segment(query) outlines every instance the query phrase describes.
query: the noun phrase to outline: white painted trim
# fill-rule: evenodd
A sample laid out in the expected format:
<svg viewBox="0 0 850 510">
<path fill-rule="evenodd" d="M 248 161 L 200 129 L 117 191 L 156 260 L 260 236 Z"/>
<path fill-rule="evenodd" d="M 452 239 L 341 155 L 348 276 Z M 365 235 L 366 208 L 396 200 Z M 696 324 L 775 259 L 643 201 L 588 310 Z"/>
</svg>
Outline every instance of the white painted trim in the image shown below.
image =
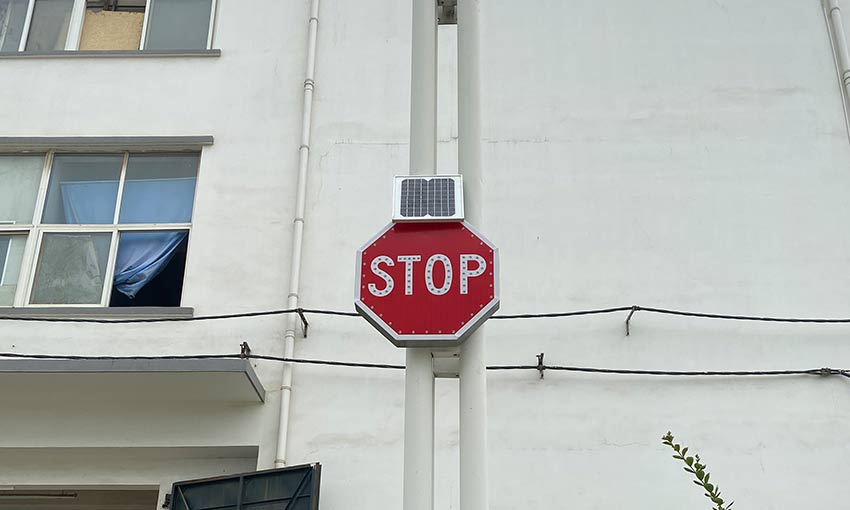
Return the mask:
<svg viewBox="0 0 850 510">
<path fill-rule="evenodd" d="M 129 156 L 129 152 L 124 152 L 123 156 L 122 165 L 119 177 L 119 185 L 116 197 L 116 203 L 113 218 L 113 224 L 118 224 L 120 214 L 120 210 L 122 201 Z"/>
<path fill-rule="evenodd" d="M 10 256 L 12 240 L 10 235 L 8 242 L 4 259 L 3 267 L 0 270 L 0 287 L 4 284 Z"/>
<path fill-rule="evenodd" d="M 101 302 L 101 306 L 108 306 L 111 292 L 114 275 L 118 246 L 120 235 L 116 228 L 111 235 L 109 255 L 108 254 L 107 265 L 104 276 L 104 285 L 102 291 Z M 129 152 L 124 152 L 119 180 L 119 186 L 116 198 L 116 203 L 113 218 L 113 223 L 118 224 L 120 213 L 129 158 Z"/>
<path fill-rule="evenodd" d="M 29 0 L 27 11 L 19 45 L 18 51 L 25 51 L 31 25 L 32 17 L 34 9 L 34 5 L 36 0 Z"/>
<path fill-rule="evenodd" d="M 143 24 L 142 31 L 140 41 L 139 50 L 144 50 L 146 43 L 148 26 L 149 18 L 149 13 L 150 13 L 153 0 L 146 0 L 145 13 L 144 11 Z"/>
<path fill-rule="evenodd" d="M 35 227 L 41 220 L 46 199 L 46 194 L 49 184 L 50 173 L 55 153 L 55 151 L 51 150 L 45 154 L 42 175 L 37 194 L 33 215 L 33 224 L 29 232 L 27 243 L 25 247 L 19 275 L 18 287 L 16 291 L 15 306 L 24 306 L 29 299 L 30 288 L 33 281 L 35 262 L 35 257 L 38 251 L 38 232 Z"/>
<path fill-rule="evenodd" d="M 69 21 L 69 25 L 66 39 L 65 50 L 68 51 L 78 51 L 84 23 L 86 8 L 86 0 L 74 0 L 74 4 L 72 8 L 72 12 Z"/>
<path fill-rule="evenodd" d="M 211 50 L 216 27 L 217 14 L 217 10 L 218 0 L 211 0 L 211 6 L 209 22 L 208 31 L 208 36 L 206 48 Z"/>
<path fill-rule="evenodd" d="M 100 305 L 106 307 L 109 305 L 109 301 L 111 294 L 117 255 L 118 243 L 121 235 L 117 232 L 112 232 L 110 243 L 110 247 L 107 262 L 107 266 L 104 272 L 104 281 Z"/>
<path fill-rule="evenodd" d="M 30 264 L 28 278 L 28 283 L 24 303 L 28 306 L 30 302 L 34 283 L 35 272 L 38 265 L 38 258 L 40 254 L 41 240 L 43 233 L 39 230 L 35 229 L 30 236 L 34 243 L 34 247 Z"/>
</svg>

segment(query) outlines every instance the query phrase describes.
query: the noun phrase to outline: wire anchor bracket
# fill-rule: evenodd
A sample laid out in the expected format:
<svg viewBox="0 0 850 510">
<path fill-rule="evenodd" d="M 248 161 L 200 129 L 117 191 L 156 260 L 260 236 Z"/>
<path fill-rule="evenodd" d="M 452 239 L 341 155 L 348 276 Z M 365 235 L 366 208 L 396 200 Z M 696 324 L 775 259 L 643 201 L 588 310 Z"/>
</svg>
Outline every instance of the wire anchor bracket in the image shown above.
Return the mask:
<svg viewBox="0 0 850 510">
<path fill-rule="evenodd" d="M 536 369 L 539 373 L 540 375 L 540 379 L 544 379 L 544 372 L 546 368 L 544 364 L 544 359 L 545 353 L 542 352 L 536 355 L 537 360 L 537 364 Z"/>
<path fill-rule="evenodd" d="M 632 318 L 637 311 L 641 309 L 641 307 L 637 305 L 633 305 L 627 317 L 625 322 L 625 326 L 626 336 L 630 336 L 630 322 Z"/>
<path fill-rule="evenodd" d="M 304 309 L 299 307 L 295 309 L 295 313 L 297 313 L 301 321 L 302 327 L 303 337 L 307 339 L 308 333 L 309 323 L 306 318 L 305 314 Z"/>
</svg>

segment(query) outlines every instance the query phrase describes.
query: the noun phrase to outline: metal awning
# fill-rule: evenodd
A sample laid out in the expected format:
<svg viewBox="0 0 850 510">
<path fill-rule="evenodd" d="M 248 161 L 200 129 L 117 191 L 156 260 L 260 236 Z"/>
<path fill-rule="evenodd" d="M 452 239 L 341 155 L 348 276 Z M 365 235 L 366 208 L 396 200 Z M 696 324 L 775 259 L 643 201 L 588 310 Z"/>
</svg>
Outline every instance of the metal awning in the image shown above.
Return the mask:
<svg viewBox="0 0 850 510">
<path fill-rule="evenodd" d="M 0 401 L 30 399 L 45 396 L 82 400 L 110 400 L 119 396 L 123 400 L 150 400 L 226 402 L 264 402 L 265 392 L 249 360 L 235 359 L 165 359 L 147 360 L 131 359 L 109 360 L 78 360 L 0 359 Z"/>
</svg>

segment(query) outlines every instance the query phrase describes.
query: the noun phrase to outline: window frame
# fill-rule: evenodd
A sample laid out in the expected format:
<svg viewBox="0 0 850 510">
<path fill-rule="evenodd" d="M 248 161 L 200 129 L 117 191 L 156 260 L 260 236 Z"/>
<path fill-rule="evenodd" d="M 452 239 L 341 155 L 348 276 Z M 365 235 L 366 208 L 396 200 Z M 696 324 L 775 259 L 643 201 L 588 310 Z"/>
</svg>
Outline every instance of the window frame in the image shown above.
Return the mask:
<svg viewBox="0 0 850 510">
<path fill-rule="evenodd" d="M 78 51 L 82 35 L 86 9 L 87 0 L 73 0 L 73 3 L 65 45 L 63 51 Z M 32 21 L 36 0 L 28 0 L 28 4 L 20 41 L 17 51 L 25 53 Z M 138 51 L 144 51 L 147 41 L 149 14 L 153 4 L 157 0 L 145 0 L 145 10 L 139 47 Z M 213 40 L 218 0 L 211 0 L 208 33 L 205 50 L 212 49 Z"/>
<path fill-rule="evenodd" d="M 118 224 L 129 161 L 131 154 L 159 153 L 164 154 L 183 154 L 190 153 L 198 155 L 198 168 L 195 175 L 196 184 L 192 207 L 193 215 L 197 198 L 197 180 L 200 170 L 202 151 L 198 149 L 166 150 L 115 149 L 109 150 L 87 149 L 83 146 L 77 150 L 61 149 L 53 149 L 29 153 L 34 156 L 43 156 L 44 162 L 33 213 L 32 224 L 8 224 L 0 225 L 0 235 L 27 235 L 27 237 L 12 306 L 0 305 L 0 310 L 19 308 L 37 309 L 42 308 L 88 308 L 97 307 L 108 309 L 113 286 L 110 282 L 114 279 L 115 266 L 121 233 L 126 232 L 186 231 L 188 240 L 191 245 L 193 222 L 171 223 L 136 223 Z M 112 224 L 41 224 L 54 160 L 57 154 L 75 154 L 123 154 L 118 190 Z M 59 303 L 41 304 L 31 303 L 38 263 L 45 234 L 55 233 L 110 233 L 110 244 L 100 303 L 76 304 L 65 304 Z M 19 155 L 27 153 L 0 151 L 2 155 Z M 185 284 L 180 297 L 181 307 L 185 288 Z"/>
</svg>

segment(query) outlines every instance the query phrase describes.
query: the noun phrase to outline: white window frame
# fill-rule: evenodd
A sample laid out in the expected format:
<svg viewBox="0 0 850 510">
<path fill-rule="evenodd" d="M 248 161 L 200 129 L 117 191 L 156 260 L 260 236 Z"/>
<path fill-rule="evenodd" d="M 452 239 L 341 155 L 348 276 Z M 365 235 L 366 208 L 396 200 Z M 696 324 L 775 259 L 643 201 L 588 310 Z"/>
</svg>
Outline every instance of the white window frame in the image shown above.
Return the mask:
<svg viewBox="0 0 850 510">
<path fill-rule="evenodd" d="M 121 233 L 126 232 L 186 231 L 191 242 L 192 222 L 184 223 L 146 223 L 118 224 L 130 154 L 144 154 L 144 150 L 104 151 L 97 150 L 89 151 L 82 147 L 79 151 L 51 150 L 44 153 L 44 164 L 31 224 L 0 225 L 0 235 L 13 234 L 22 234 L 27 236 L 12 308 L 77 308 L 108 307 L 112 289 L 111 283 L 114 277 L 116 257 Z M 73 224 L 41 224 L 54 158 L 58 151 L 61 154 L 86 153 L 97 154 L 123 154 L 123 158 L 115 209 L 112 224 L 77 225 Z M 78 304 L 30 304 L 32 296 L 38 262 L 44 235 L 53 233 L 110 233 L 110 245 L 101 298 L 98 303 Z M 166 154 L 185 154 L 187 151 L 157 151 L 150 152 Z M 189 151 L 198 154 L 200 164 L 200 151 Z M 0 305 L 0 309 L 10 307 Z"/>
<path fill-rule="evenodd" d="M 147 42 L 149 17 L 152 7 L 156 0 L 146 0 L 143 24 L 139 50 L 144 50 Z M 218 0 L 211 0 L 208 34 L 206 49 L 210 49 L 212 48 Z"/>
<path fill-rule="evenodd" d="M 9 258 L 11 253 L 11 238 L 7 244 L 6 251 L 3 261 L 3 265 L 0 269 L 0 286 L 4 285 L 7 270 L 9 262 Z"/>
<path fill-rule="evenodd" d="M 69 51 L 78 51 L 83 29 L 87 0 L 74 0 L 64 50 Z M 27 10 L 18 51 L 25 52 L 29 34 L 36 0 L 28 0 Z M 211 6 L 206 49 L 212 48 L 218 0 L 211 0 Z M 140 40 L 139 50 L 144 50 L 147 38 L 149 15 L 152 5 L 157 0 L 146 0 L 142 32 Z"/>
</svg>

